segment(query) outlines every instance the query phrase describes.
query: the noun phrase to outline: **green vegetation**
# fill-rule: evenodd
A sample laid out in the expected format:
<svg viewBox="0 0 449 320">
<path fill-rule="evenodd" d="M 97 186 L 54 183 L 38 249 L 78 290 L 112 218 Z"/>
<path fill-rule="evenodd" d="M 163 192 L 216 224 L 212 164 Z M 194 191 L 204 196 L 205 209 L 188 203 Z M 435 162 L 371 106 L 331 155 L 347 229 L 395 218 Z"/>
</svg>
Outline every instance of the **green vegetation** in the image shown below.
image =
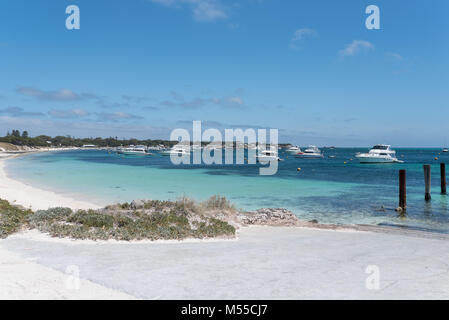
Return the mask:
<svg viewBox="0 0 449 320">
<path fill-rule="evenodd" d="M 23 228 L 35 228 L 42 232 L 48 233 L 54 237 L 68 237 L 76 239 L 106 240 L 110 239 L 123 240 L 156 240 L 160 239 L 169 240 L 178 240 L 189 238 L 233 237 L 235 233 L 235 228 L 227 222 L 216 218 L 217 213 L 221 214 L 236 210 L 225 198 L 214 197 L 203 203 L 197 203 L 185 197 L 177 201 L 138 201 L 130 203 L 112 205 L 100 210 L 83 210 L 73 211 L 68 208 L 54 208 L 47 210 L 39 210 L 34 213 L 30 210 L 26 210 L 11 205 L 6 201 L 0 200 L 0 237 L 3 238 Z"/>
<path fill-rule="evenodd" d="M 6 238 L 7 236 L 20 230 L 22 227 L 27 226 L 29 218 L 33 211 L 29 210 L 26 210 L 16 206 L 11 205 L 8 201 L 2 200 L 0 198 L 0 238 Z"/>
<path fill-rule="evenodd" d="M 81 147 L 84 145 L 94 145 L 98 147 L 116 147 L 130 145 L 138 145 L 153 146 L 164 145 L 168 147 L 172 147 L 178 143 L 177 141 L 142 139 L 144 140 L 134 139 L 118 139 L 118 137 L 100 138 L 102 137 L 90 138 L 75 138 L 68 135 L 66 136 L 59 136 L 53 137 L 42 135 L 34 137 L 30 137 L 27 131 L 20 132 L 19 130 L 12 130 L 12 132 L 7 132 L 6 136 L 0 138 L 0 142 L 9 143 L 18 146 L 41 147 L 47 147 L 51 146 L 56 147 Z M 285 147 L 291 144 L 279 144 L 280 147 Z M 208 143 L 203 141 L 202 145 L 206 145 Z"/>
<path fill-rule="evenodd" d="M 99 137 L 95 138 L 85 138 L 81 139 L 68 136 L 59 136 L 53 137 L 42 135 L 34 137 L 30 137 L 27 131 L 20 132 L 19 130 L 12 130 L 12 132 L 7 132 L 6 136 L 0 138 L 0 142 L 10 143 L 19 146 L 42 147 L 47 147 L 51 146 L 58 147 L 81 147 L 84 145 L 94 145 L 98 147 L 116 147 L 124 145 L 135 145 L 156 146 L 162 144 L 170 147 L 176 144 L 178 142 L 163 140 L 153 140 L 147 139 L 143 140 L 133 139 L 124 139 L 120 140 L 116 137 L 103 138 Z"/>
</svg>

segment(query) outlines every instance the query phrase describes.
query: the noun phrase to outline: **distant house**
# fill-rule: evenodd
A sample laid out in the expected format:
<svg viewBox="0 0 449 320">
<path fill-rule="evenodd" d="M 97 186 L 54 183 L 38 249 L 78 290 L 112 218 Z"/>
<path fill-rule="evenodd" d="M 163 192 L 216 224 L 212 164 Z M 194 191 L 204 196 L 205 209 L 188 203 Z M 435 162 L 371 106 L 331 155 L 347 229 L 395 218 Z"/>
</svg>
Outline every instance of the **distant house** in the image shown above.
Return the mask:
<svg viewBox="0 0 449 320">
<path fill-rule="evenodd" d="M 91 144 L 87 144 L 82 146 L 84 147 L 82 148 L 95 148 L 98 146 Z"/>
</svg>

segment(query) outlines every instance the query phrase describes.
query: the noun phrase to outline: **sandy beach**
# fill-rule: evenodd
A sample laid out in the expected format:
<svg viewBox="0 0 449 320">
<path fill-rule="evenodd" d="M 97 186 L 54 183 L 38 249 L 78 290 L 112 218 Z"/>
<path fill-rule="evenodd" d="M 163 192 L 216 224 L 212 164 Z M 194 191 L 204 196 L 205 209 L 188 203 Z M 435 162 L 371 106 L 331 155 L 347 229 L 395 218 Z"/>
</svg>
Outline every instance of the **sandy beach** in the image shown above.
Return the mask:
<svg viewBox="0 0 449 320">
<path fill-rule="evenodd" d="M 62 299 L 82 298 L 147 299 L 449 299 L 449 241 L 445 240 L 370 232 L 321 230 L 304 228 L 266 227 L 250 227 L 241 230 L 237 241 L 158 243 L 131 243 L 79 241 L 50 238 L 34 230 L 16 234 L 0 242 L 0 255 L 2 259 L 0 266 L 0 298 Z M 65 287 L 72 275 L 69 270 L 77 270 L 81 279 L 78 289 L 70 290 Z M 377 287 L 372 281 L 377 274 L 378 278 Z"/>
<path fill-rule="evenodd" d="M 68 273 L 70 269 L 65 270 L 61 272 L 38 263 L 35 258 L 26 258 L 21 255 L 5 249 L 0 244 L 0 255 L 1 259 L 0 266 L 0 299 L 69 299 L 73 300 L 82 299 L 134 299 L 134 297 L 119 291 L 105 287 L 84 279 L 80 279 L 78 283 L 70 280 Z"/>
<path fill-rule="evenodd" d="M 80 209 L 99 208 L 98 205 L 91 203 L 66 197 L 57 193 L 40 189 L 9 178 L 5 170 L 5 162 L 6 160 L 22 155 L 20 154 L 10 154 L 0 153 L 0 198 L 7 200 L 11 203 L 20 205 L 26 208 L 31 208 L 32 210 L 47 209 L 53 207 L 69 207 L 75 209 Z"/>
<path fill-rule="evenodd" d="M 237 239 L 228 240 L 147 241 L 135 242 L 113 241 L 89 241 L 52 238 L 35 230 L 20 232 L 0 241 L 0 299 L 226 299 L 449 299 L 449 236 L 441 234 L 360 225 L 359 230 L 349 229 L 330 230 L 296 227 L 244 227 L 239 230 Z M 44 209 L 57 206 L 77 208 L 95 208 L 95 205 L 29 186 L 8 177 L 4 169 L 4 159 L 0 159 L 0 198 L 34 209 Z"/>
</svg>

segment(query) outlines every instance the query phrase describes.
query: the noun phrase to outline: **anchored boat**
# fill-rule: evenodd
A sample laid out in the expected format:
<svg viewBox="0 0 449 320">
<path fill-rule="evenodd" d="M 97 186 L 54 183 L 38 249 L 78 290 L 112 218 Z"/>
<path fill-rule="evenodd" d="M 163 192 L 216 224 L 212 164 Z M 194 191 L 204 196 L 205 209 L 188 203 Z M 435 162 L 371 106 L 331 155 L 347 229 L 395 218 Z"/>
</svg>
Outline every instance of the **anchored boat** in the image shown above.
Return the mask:
<svg viewBox="0 0 449 320">
<path fill-rule="evenodd" d="M 124 148 L 120 148 L 118 151 L 119 154 L 130 155 L 151 155 L 151 153 L 147 152 L 147 148 L 144 146 L 140 146 L 142 145 L 134 146 L 132 145 Z"/>
<path fill-rule="evenodd" d="M 390 149 L 390 145 L 377 144 L 367 153 L 357 153 L 356 156 L 360 163 L 403 163 L 403 161 L 397 159 L 395 151 Z"/>
<path fill-rule="evenodd" d="M 165 156 L 169 156 L 173 155 L 180 156 L 185 156 L 190 155 L 190 151 L 185 148 L 177 146 L 174 147 L 168 150 L 161 151 L 160 154 L 160 155 Z"/>
<path fill-rule="evenodd" d="M 266 150 L 261 150 L 263 151 L 259 151 L 258 155 L 256 157 L 257 161 L 261 162 L 278 161 L 282 161 L 282 159 L 278 157 L 278 153 L 276 151 Z"/>
<path fill-rule="evenodd" d="M 292 146 L 286 150 L 286 153 L 293 155 L 301 154 L 302 153 L 301 149 L 297 146 Z"/>
<path fill-rule="evenodd" d="M 310 146 L 303 152 L 301 152 L 296 155 L 296 157 L 301 158 L 323 158 L 323 155 L 318 147 L 314 146 Z"/>
</svg>

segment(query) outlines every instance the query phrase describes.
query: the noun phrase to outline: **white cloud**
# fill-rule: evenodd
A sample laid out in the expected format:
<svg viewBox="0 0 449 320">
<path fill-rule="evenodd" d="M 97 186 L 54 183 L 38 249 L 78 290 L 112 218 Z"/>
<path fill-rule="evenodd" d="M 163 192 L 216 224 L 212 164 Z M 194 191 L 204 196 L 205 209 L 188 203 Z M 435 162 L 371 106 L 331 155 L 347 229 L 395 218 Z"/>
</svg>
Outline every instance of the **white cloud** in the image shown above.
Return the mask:
<svg viewBox="0 0 449 320">
<path fill-rule="evenodd" d="M 82 109 L 61 110 L 54 109 L 53 109 L 48 112 L 50 116 L 54 117 L 55 118 L 65 119 L 74 118 L 80 118 L 89 115 L 89 113 Z"/>
<path fill-rule="evenodd" d="M 184 7 L 188 7 L 192 12 L 193 16 L 196 21 L 207 22 L 223 19 L 227 19 L 228 15 L 226 10 L 219 0 L 150 0 L 151 2 L 159 4 L 168 7 L 175 8 Z"/>
<path fill-rule="evenodd" d="M 32 97 L 42 100 L 53 101 L 72 101 L 80 99 L 81 97 L 72 91 L 68 89 L 60 89 L 52 91 L 47 91 L 41 90 L 37 88 L 31 87 L 18 87 L 16 91 L 21 94 Z"/>
<path fill-rule="evenodd" d="M 188 109 L 195 109 L 203 107 L 210 105 L 213 105 L 224 108 L 245 108 L 245 104 L 243 98 L 237 95 L 221 97 L 215 97 L 207 98 L 197 97 L 190 100 L 186 100 L 183 96 L 177 93 L 172 91 L 171 94 L 174 99 L 161 102 L 161 105 L 167 107 L 178 107 Z"/>
<path fill-rule="evenodd" d="M 240 97 L 236 96 L 234 97 L 229 97 L 228 99 L 229 103 L 236 105 L 241 106 L 244 104 L 243 99 Z"/>
<path fill-rule="evenodd" d="M 340 51 L 340 55 L 343 57 L 348 56 L 353 56 L 363 50 L 374 50 L 374 45 L 367 41 L 359 40 L 353 40 L 353 42 L 347 45 L 344 49 Z"/>
<path fill-rule="evenodd" d="M 114 112 L 110 113 L 106 112 L 102 112 L 100 113 L 96 113 L 97 119 L 97 120 L 102 122 L 107 121 L 112 121 L 114 122 L 124 120 L 130 120 L 135 119 L 135 120 L 139 119 L 143 119 L 143 117 L 128 113 L 122 112 Z"/>
<path fill-rule="evenodd" d="M 0 114 L 4 114 L 9 115 L 15 117 L 28 117 L 43 116 L 43 113 L 39 112 L 32 112 L 26 111 L 22 108 L 14 106 L 6 108 L 3 109 L 0 109 Z"/>
<path fill-rule="evenodd" d="M 307 28 L 302 28 L 295 31 L 291 40 L 290 45 L 293 48 L 298 48 L 299 46 L 306 38 L 311 37 L 317 37 L 318 35 L 317 31 Z"/>
<path fill-rule="evenodd" d="M 395 59 L 393 60 L 399 60 L 397 61 L 403 60 L 403 58 L 400 54 L 392 52 L 387 52 L 385 55 L 388 57 Z"/>
<path fill-rule="evenodd" d="M 316 36 L 317 34 L 317 32 L 315 30 L 307 28 L 304 28 L 296 30 L 293 36 L 292 41 L 297 41 L 302 40 L 308 36 Z"/>
</svg>

